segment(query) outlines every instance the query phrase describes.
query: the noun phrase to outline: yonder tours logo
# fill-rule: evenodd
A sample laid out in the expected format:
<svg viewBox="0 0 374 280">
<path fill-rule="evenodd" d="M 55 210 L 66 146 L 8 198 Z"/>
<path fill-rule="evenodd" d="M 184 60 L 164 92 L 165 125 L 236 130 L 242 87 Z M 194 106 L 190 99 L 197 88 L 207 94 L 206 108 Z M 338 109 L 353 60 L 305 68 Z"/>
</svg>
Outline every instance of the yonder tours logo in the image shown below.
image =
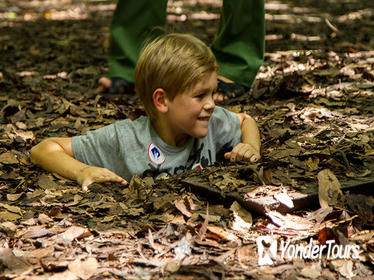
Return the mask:
<svg viewBox="0 0 374 280">
<path fill-rule="evenodd" d="M 310 238 L 308 245 L 298 244 L 291 244 L 290 241 L 285 242 L 284 240 L 280 240 L 280 258 L 282 259 L 286 258 L 290 260 L 296 258 L 313 260 L 322 258 L 323 253 L 326 253 L 327 259 L 348 259 L 352 258 L 357 259 L 359 258 L 359 245 L 341 245 L 335 244 L 335 240 L 327 240 L 325 244 L 313 244 L 313 239 Z M 258 265 L 272 265 L 277 256 L 278 250 L 278 241 L 269 236 L 259 236 L 256 240 L 258 251 Z"/>
</svg>

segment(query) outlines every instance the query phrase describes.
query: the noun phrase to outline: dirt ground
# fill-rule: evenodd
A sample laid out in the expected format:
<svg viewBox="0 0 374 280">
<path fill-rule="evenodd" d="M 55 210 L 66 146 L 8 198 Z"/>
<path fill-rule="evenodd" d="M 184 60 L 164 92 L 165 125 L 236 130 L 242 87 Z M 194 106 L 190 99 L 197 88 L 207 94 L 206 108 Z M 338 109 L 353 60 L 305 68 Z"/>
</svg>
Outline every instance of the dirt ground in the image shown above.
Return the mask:
<svg viewBox="0 0 374 280">
<path fill-rule="evenodd" d="M 106 58 L 109 41 L 109 25 L 116 2 L 111 0 L 34 0 L 30 1 L 2 0 L 0 7 L 0 279 L 374 279 L 374 173 L 374 2 L 354 0 L 340 1 L 290 0 L 266 1 L 266 48 L 265 61 L 258 74 L 254 87 L 248 95 L 222 105 L 235 112 L 246 112 L 255 118 L 261 130 L 262 159 L 257 165 L 221 163 L 203 170 L 190 171 L 166 180 L 134 177 L 128 188 L 113 184 L 94 184 L 86 194 L 76 183 L 44 171 L 30 163 L 29 154 L 31 147 L 47 137 L 58 136 L 71 137 L 125 118 L 134 119 L 145 113 L 140 103 L 121 97 L 109 98 L 97 91 L 97 80 L 108 72 Z M 168 30 L 193 33 L 209 44 L 217 30 L 221 0 L 182 0 L 168 2 Z M 296 247 L 304 249 L 309 245 L 322 253 L 313 259 L 298 255 L 289 256 Z M 269 264 L 261 265 L 261 247 L 265 251 Z M 276 253 L 272 256 L 272 245 L 277 244 Z"/>
</svg>

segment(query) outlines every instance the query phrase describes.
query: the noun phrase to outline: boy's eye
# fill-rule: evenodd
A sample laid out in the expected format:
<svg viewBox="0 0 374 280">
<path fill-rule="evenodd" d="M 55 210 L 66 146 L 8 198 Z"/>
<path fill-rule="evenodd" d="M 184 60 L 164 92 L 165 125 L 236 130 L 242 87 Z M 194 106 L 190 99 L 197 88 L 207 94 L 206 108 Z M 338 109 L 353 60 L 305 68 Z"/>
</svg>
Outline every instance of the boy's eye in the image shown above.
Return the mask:
<svg viewBox="0 0 374 280">
<path fill-rule="evenodd" d="M 212 90 L 214 91 L 203 93 L 202 93 L 195 95 L 196 98 L 201 99 L 205 98 L 207 96 L 213 96 L 213 95 L 216 91 L 217 90 Z"/>
</svg>

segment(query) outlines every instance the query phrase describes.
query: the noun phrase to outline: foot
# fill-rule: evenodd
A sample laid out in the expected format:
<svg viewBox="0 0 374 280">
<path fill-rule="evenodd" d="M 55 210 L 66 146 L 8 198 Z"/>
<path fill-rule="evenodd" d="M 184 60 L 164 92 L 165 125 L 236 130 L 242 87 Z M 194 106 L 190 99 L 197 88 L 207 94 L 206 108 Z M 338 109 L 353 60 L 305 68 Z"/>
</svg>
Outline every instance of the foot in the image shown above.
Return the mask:
<svg viewBox="0 0 374 280">
<path fill-rule="evenodd" d="M 110 79 L 105 77 L 103 77 L 99 79 L 99 92 L 105 92 L 111 95 L 130 94 L 134 94 L 134 85 L 131 83 L 121 78 L 115 77 Z"/>
<path fill-rule="evenodd" d="M 249 88 L 248 87 L 237 84 L 233 81 L 222 76 L 218 76 L 218 80 L 217 89 L 216 93 L 213 96 L 214 100 L 218 102 L 230 99 L 239 97 L 249 90 Z"/>
</svg>

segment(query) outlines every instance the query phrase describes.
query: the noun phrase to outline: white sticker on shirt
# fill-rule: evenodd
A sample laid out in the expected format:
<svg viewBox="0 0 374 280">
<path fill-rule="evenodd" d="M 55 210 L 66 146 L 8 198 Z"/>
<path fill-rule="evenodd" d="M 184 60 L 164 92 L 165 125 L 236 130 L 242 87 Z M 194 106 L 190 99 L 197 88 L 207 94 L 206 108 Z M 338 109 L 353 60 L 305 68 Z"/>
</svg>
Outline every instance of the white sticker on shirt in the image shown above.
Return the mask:
<svg viewBox="0 0 374 280">
<path fill-rule="evenodd" d="M 148 150 L 148 155 L 151 162 L 157 165 L 160 165 L 164 163 L 165 161 L 165 157 L 160 148 L 159 148 L 155 145 L 152 143 L 150 143 Z"/>
</svg>

